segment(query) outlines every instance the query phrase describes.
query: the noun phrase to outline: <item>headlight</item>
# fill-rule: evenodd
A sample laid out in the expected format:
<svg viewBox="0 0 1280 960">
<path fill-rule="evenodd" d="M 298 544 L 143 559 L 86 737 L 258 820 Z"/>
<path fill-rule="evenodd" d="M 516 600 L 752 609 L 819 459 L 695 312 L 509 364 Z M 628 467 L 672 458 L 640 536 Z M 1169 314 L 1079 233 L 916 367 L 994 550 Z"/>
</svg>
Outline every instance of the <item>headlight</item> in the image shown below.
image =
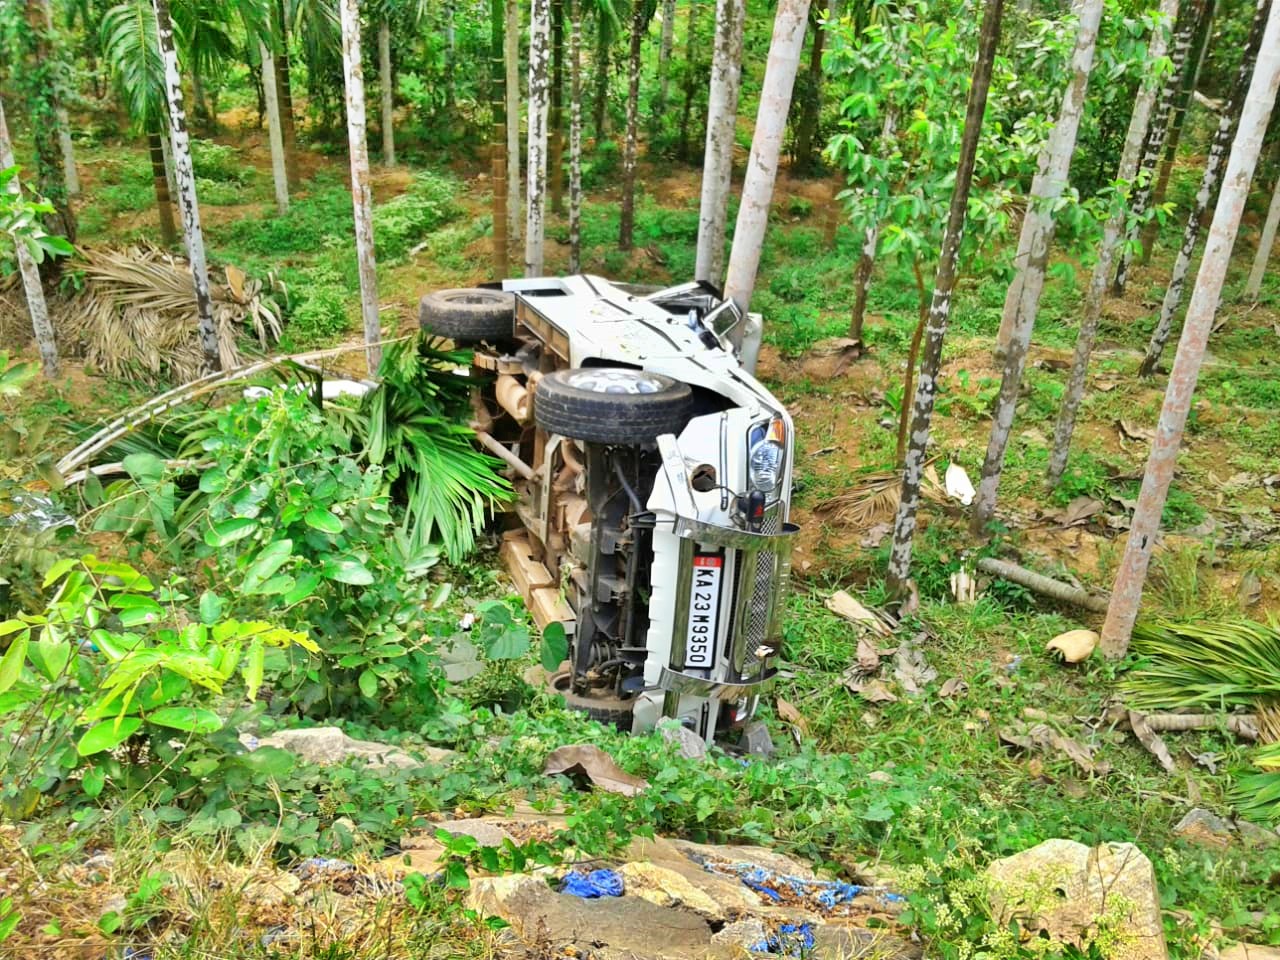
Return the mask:
<svg viewBox="0 0 1280 960">
<path fill-rule="evenodd" d="M 752 489 L 769 495 L 775 494 L 781 484 L 785 463 L 785 426 L 779 418 L 768 423 L 757 425 L 751 433 L 748 457 L 748 477 Z"/>
</svg>

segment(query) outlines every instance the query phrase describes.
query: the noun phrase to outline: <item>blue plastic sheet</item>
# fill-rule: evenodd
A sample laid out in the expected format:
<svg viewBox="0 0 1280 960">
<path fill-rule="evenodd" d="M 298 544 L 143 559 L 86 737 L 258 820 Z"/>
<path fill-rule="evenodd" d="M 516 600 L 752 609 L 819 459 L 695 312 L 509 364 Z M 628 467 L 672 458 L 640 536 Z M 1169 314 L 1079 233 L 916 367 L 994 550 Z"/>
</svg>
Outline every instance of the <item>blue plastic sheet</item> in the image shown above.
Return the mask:
<svg viewBox="0 0 1280 960">
<path fill-rule="evenodd" d="M 728 864 L 708 862 L 703 865 L 708 871 L 735 876 L 747 887 L 775 902 L 793 903 L 799 901 L 817 912 L 829 913 L 861 896 L 872 895 L 886 902 L 902 901 L 903 897 L 879 887 L 866 887 L 837 880 L 816 880 L 782 874 L 764 867 L 747 863 Z"/>
<path fill-rule="evenodd" d="M 560 888 L 561 892 L 587 899 L 594 899 L 604 897 L 619 897 L 623 895 L 624 887 L 622 877 L 614 870 L 601 868 L 587 873 L 572 871 L 563 877 Z"/>
<path fill-rule="evenodd" d="M 769 933 L 766 938 L 751 947 L 751 952 L 764 953 L 800 958 L 805 956 L 814 947 L 815 939 L 810 922 L 804 922 L 799 924 L 785 923 L 778 926 L 776 930 Z"/>
</svg>

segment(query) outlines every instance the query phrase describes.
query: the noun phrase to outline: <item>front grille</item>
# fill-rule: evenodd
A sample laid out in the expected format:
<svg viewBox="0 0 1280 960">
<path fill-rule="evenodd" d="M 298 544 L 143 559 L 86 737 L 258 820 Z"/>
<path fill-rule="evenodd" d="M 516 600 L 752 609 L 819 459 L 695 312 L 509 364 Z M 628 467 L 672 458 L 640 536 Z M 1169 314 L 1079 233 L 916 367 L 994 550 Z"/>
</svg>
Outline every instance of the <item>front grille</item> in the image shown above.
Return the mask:
<svg viewBox="0 0 1280 960">
<path fill-rule="evenodd" d="M 758 652 L 768 639 L 769 619 L 769 604 L 773 588 L 773 580 L 777 564 L 777 558 L 772 551 L 764 550 L 756 555 L 755 563 L 756 567 L 751 599 L 746 609 L 744 677 L 754 676 L 758 671 L 760 658 Z M 762 519 L 760 532 L 771 536 L 779 533 L 782 527 L 780 506 L 774 508 Z"/>
</svg>

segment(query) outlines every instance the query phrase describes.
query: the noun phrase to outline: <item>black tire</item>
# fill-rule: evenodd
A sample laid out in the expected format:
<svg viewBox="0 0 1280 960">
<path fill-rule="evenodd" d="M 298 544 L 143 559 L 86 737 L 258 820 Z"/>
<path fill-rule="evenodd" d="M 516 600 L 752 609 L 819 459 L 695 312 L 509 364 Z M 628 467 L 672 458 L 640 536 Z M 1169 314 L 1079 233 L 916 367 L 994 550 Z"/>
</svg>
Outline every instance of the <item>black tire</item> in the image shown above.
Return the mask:
<svg viewBox="0 0 1280 960">
<path fill-rule="evenodd" d="M 535 389 L 534 415 L 538 426 L 547 431 L 580 441 L 619 445 L 641 445 L 651 443 L 661 434 L 681 432 L 692 415 L 692 392 L 689 386 L 662 375 L 626 368 L 599 367 L 556 371 L 541 378 Z M 649 392 L 607 392 L 610 377 L 623 384 L 630 379 L 640 380 Z M 595 388 L 584 387 L 583 382 L 595 378 Z"/>
<path fill-rule="evenodd" d="M 425 331 L 463 343 L 510 340 L 514 335 L 514 295 L 508 292 L 479 288 L 442 289 L 425 295 L 420 300 L 419 320 L 421 328 Z"/>
<path fill-rule="evenodd" d="M 571 673 L 567 670 L 562 670 L 548 676 L 548 685 L 553 692 L 563 696 L 569 708 L 586 714 L 590 718 L 606 726 L 610 726 L 627 733 L 632 732 L 634 700 L 624 700 L 617 698 L 605 698 L 585 697 L 574 693 L 571 689 Z"/>
</svg>

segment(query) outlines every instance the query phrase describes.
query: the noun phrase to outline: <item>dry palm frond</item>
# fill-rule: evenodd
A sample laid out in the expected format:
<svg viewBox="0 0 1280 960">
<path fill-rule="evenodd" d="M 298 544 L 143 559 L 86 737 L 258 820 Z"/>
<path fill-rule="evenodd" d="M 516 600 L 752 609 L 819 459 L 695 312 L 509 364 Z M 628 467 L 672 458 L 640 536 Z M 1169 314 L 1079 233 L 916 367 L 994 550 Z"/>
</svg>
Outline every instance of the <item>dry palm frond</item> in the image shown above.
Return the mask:
<svg viewBox="0 0 1280 960">
<path fill-rule="evenodd" d="M 62 317 L 60 336 L 82 343 L 87 363 L 112 376 L 142 376 L 153 380 L 165 376 L 184 383 L 205 373 L 205 359 L 199 344 L 194 284 L 187 261 L 148 247 L 136 246 L 119 249 L 101 248 L 80 251 L 85 284 Z M 222 368 L 235 368 L 241 361 L 237 340 L 246 324 L 265 349 L 279 335 L 281 327 L 277 307 L 262 294 L 262 284 L 233 267 L 227 267 L 224 284 L 212 284 L 210 292 Z"/>
<path fill-rule="evenodd" d="M 902 473 L 897 470 L 884 470 L 863 475 L 845 492 L 827 500 L 817 506 L 816 513 L 836 524 L 857 529 L 866 529 L 878 523 L 890 520 L 897 510 L 900 501 Z M 926 462 L 921 487 L 921 495 L 936 502 L 947 500 L 945 490 L 932 465 L 937 457 Z"/>
<path fill-rule="evenodd" d="M 1257 716 L 1258 737 L 1259 741 L 1265 744 L 1273 744 L 1280 743 L 1280 705 L 1273 703 L 1258 707 Z"/>
</svg>

